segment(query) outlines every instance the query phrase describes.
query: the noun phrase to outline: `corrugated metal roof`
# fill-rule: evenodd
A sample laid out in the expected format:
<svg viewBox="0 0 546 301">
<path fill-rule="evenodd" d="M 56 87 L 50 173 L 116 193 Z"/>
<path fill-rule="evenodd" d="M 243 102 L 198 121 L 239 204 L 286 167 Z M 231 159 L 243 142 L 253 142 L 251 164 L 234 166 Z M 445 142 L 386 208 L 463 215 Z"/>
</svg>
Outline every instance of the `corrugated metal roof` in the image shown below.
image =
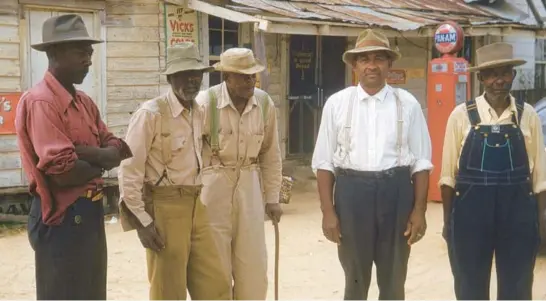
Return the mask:
<svg viewBox="0 0 546 301">
<path fill-rule="evenodd" d="M 416 29 L 429 25 L 436 25 L 447 20 L 453 20 L 462 25 L 504 24 L 525 24 L 521 22 L 530 16 L 508 3 L 502 3 L 502 6 L 489 7 L 484 5 L 468 4 L 463 0 L 281 0 L 230 0 L 241 7 L 250 8 L 264 12 L 257 15 L 332 22 L 337 23 L 348 23 L 366 26 L 384 26 L 403 31 Z M 237 10 L 237 6 L 231 4 L 230 8 Z"/>
</svg>

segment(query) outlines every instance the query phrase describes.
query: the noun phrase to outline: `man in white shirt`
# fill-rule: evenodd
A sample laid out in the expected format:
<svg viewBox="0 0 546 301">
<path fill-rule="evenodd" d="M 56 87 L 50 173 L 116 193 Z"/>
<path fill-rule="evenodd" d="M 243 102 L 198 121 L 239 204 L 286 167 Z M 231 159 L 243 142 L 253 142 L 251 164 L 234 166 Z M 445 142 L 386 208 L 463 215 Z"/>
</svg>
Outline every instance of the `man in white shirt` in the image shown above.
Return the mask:
<svg viewBox="0 0 546 301">
<path fill-rule="evenodd" d="M 378 31 L 366 30 L 358 37 L 355 48 L 344 53 L 342 61 L 352 66 L 359 79 L 359 85 L 347 88 L 331 96 L 325 104 L 312 162 L 313 169 L 316 173 L 323 217 L 323 232 L 327 239 L 338 244 L 339 258 L 345 273 L 345 300 L 367 299 L 371 277 L 372 263 L 376 264 L 380 300 L 399 300 L 405 298 L 404 288 L 411 245 L 420 240 L 426 231 L 425 215 L 430 171 L 433 167 L 431 161 L 431 143 L 426 122 L 419 103 L 409 92 L 386 85 L 386 78 L 392 63 L 401 57 L 398 52 L 391 50 L 388 39 Z"/>
</svg>

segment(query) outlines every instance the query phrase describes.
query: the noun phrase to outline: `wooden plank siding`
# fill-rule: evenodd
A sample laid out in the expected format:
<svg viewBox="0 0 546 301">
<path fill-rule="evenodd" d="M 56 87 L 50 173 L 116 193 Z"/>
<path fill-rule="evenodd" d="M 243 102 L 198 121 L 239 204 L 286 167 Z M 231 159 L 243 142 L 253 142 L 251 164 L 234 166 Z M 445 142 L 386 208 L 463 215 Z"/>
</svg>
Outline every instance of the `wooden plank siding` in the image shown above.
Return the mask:
<svg viewBox="0 0 546 301">
<path fill-rule="evenodd" d="M 20 43 L 18 21 L 18 16 L 15 8 L 19 5 L 17 0 L 2 0 L 3 5 L 7 4 L 8 7 L 13 7 L 14 9 L 0 14 L 0 93 L 21 92 Z M 21 162 L 16 141 L 16 135 L 0 135 L 0 187 L 22 186 L 25 182 L 21 167 Z"/>
</svg>

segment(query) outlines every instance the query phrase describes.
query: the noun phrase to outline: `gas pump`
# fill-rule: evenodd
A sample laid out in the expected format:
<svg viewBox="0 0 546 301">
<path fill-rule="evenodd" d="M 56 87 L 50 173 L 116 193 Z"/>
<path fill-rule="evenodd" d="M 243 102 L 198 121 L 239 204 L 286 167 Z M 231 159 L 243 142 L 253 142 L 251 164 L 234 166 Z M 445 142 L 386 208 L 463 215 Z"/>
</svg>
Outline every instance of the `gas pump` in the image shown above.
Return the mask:
<svg viewBox="0 0 546 301">
<path fill-rule="evenodd" d="M 431 60 L 428 65 L 427 88 L 427 122 L 432 144 L 432 161 L 434 168 L 430 176 L 430 182 L 428 196 L 428 201 L 441 201 L 441 196 L 440 189 L 437 184 L 440 178 L 444 137 L 448 118 L 455 107 L 470 98 L 470 75 L 467 70 L 468 62 L 463 58 L 455 56 L 463 46 L 464 34 L 462 28 L 455 22 L 448 21 L 440 25 L 437 29 L 434 36 L 436 50 L 442 53 L 442 57 Z"/>
</svg>

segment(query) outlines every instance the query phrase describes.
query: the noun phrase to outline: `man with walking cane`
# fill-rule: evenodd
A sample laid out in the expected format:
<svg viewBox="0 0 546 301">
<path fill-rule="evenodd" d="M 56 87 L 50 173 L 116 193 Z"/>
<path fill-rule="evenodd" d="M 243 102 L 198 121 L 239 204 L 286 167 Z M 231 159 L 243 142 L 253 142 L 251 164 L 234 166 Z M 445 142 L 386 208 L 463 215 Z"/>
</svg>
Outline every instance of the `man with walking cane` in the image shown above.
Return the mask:
<svg viewBox="0 0 546 301">
<path fill-rule="evenodd" d="M 374 30 L 367 30 L 359 35 L 354 49 L 344 52 L 343 61 L 351 66 L 359 78 L 359 84 L 345 89 L 331 96 L 325 104 L 312 162 L 312 167 L 316 173 L 323 217 L 323 232 L 327 239 L 338 244 L 339 259 L 345 273 L 345 289 L 344 300 L 367 299 L 371 277 L 372 263 L 376 264 L 380 300 L 399 300 L 405 297 L 404 289 L 411 246 L 422 238 L 426 229 L 425 215 L 427 198 L 429 171 L 432 167 L 431 158 L 431 143 L 426 122 L 419 103 L 409 92 L 386 85 L 386 78 L 394 60 L 400 59 L 400 53 L 390 49 L 389 40 L 382 34 Z"/>
<path fill-rule="evenodd" d="M 533 276 L 541 229 L 546 228 L 546 159 L 541 122 L 533 107 L 521 99 L 514 99 L 510 92 L 516 73 L 513 67 L 525 64 L 525 60 L 514 58 L 512 45 L 505 43 L 494 43 L 478 49 L 476 55 L 477 65 L 468 69 L 476 73 L 484 88 L 484 94 L 456 107 L 448 119 L 444 141 L 440 184 L 444 209 L 444 237 L 447 241 L 456 297 L 460 300 L 486 300 L 490 298 L 490 283 L 492 263 L 495 256 L 498 285 L 497 300 L 532 300 Z"/>
<path fill-rule="evenodd" d="M 196 99 L 203 105 L 204 121 L 204 142 L 203 159 L 205 167 L 202 172 L 203 186 L 202 199 L 208 210 L 210 220 L 226 273 L 233 278 L 233 300 L 262 300 L 266 298 L 268 282 L 267 277 L 267 260 L 264 221 L 264 211 L 275 222 L 279 222 L 282 212 L 279 202 L 279 194 L 282 178 L 282 164 L 278 138 L 276 110 L 273 102 L 267 93 L 255 87 L 257 74 L 265 69 L 256 59 L 252 51 L 244 48 L 232 48 L 221 54 L 220 62 L 213 67 L 223 73 L 223 82 L 200 93 Z"/>
<path fill-rule="evenodd" d="M 134 157 L 122 162 L 119 172 L 119 179 L 122 225 L 125 231 L 136 229 L 139 238 L 147 253 L 148 276 L 151 286 L 150 299 L 185 300 L 187 289 L 192 300 L 222 300 L 229 299 L 231 294 L 230 280 L 221 267 L 221 261 L 212 234 L 205 207 L 201 202 L 199 197 L 202 185 L 200 177 L 202 142 L 202 114 L 194 99 L 200 88 L 204 72 L 210 72 L 213 68 L 202 64 L 196 44 L 185 42 L 167 48 L 167 58 L 165 74 L 170 85 L 170 89 L 162 95 L 146 102 L 132 115 L 127 133 L 127 142 L 134 151 Z"/>
</svg>

